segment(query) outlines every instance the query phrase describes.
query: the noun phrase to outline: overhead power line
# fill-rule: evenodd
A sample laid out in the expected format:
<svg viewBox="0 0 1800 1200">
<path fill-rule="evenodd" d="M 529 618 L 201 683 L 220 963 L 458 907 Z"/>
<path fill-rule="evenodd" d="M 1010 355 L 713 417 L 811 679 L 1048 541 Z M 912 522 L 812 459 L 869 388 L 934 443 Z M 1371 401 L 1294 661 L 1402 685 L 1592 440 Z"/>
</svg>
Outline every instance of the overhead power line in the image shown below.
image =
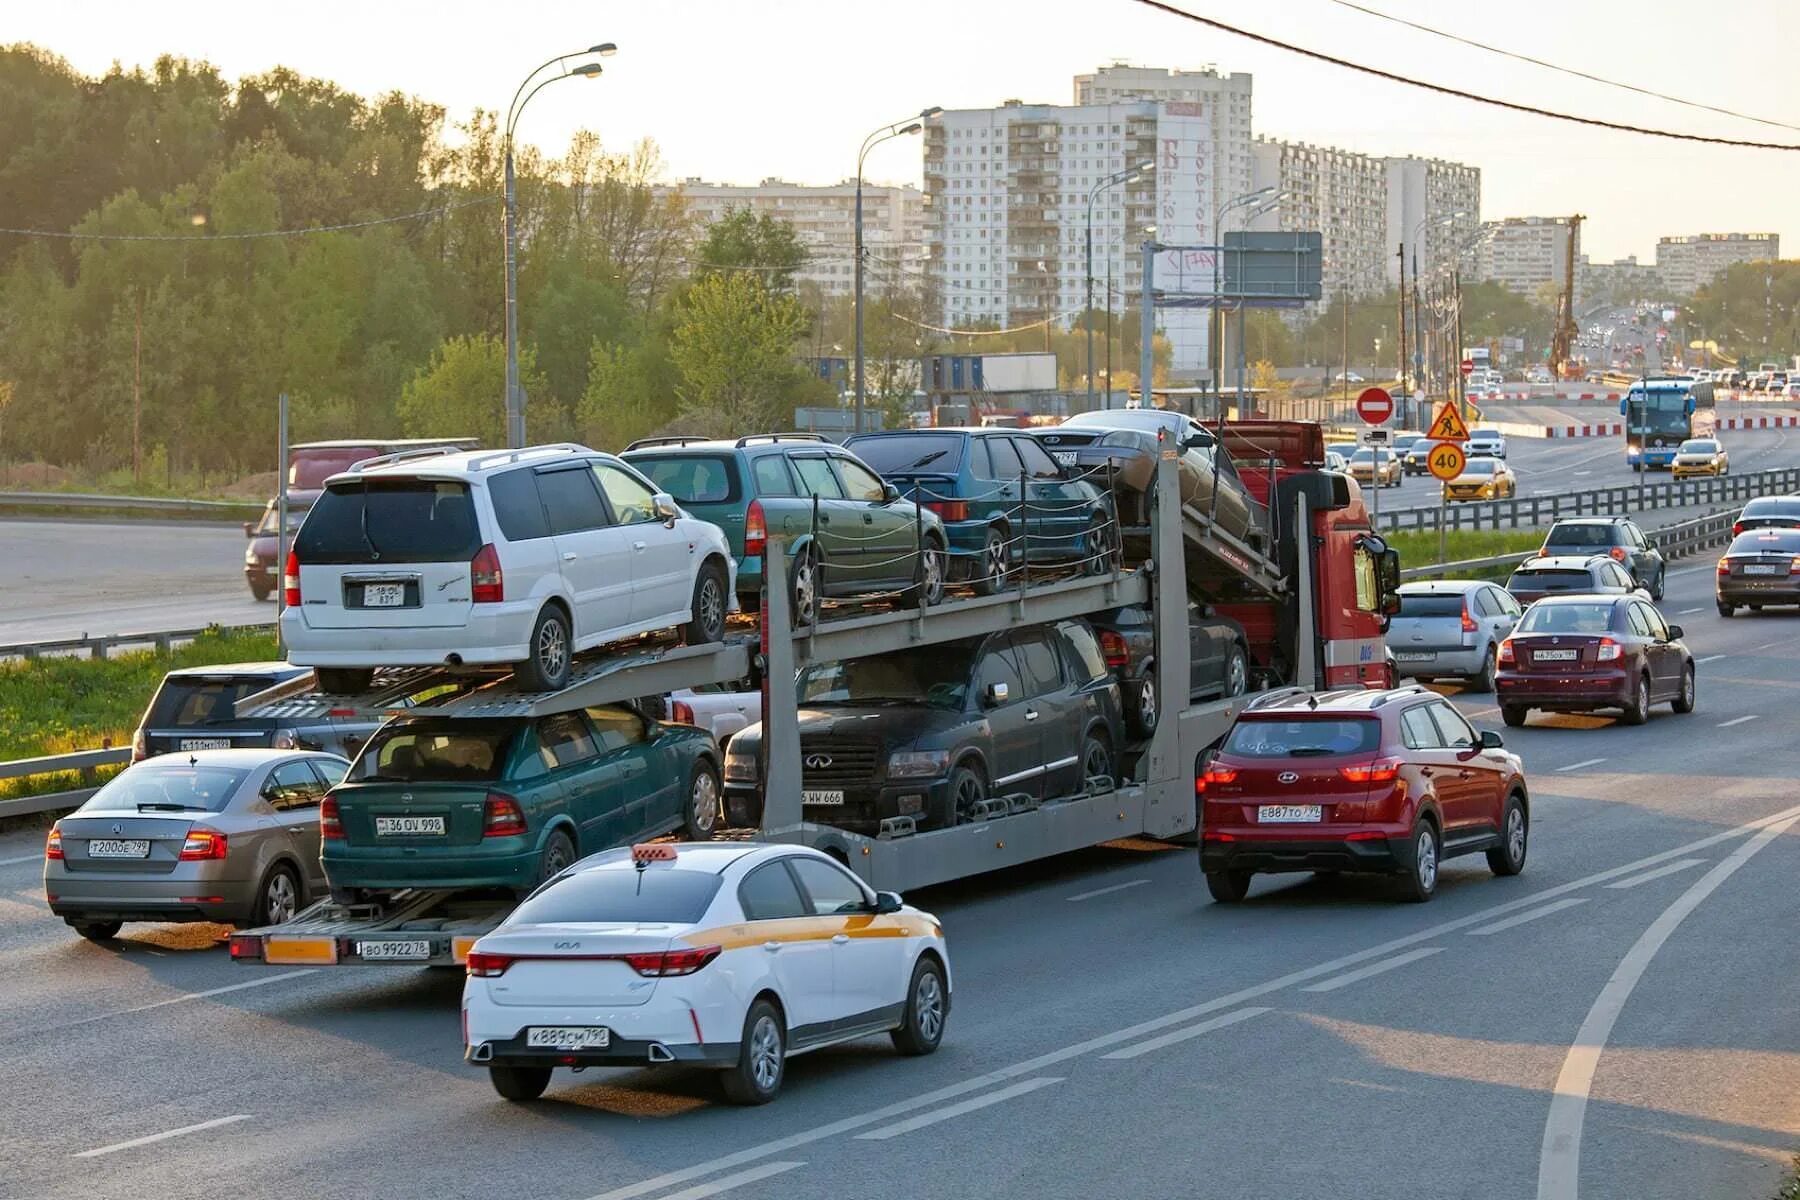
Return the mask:
<svg viewBox="0 0 1800 1200">
<path fill-rule="evenodd" d="M 1000 329 L 988 330 L 968 330 L 942 327 L 916 321 L 899 314 L 892 314 L 893 318 L 906 324 L 920 329 L 942 334 L 967 337 L 994 336 L 1042 328 L 1070 316 L 1079 314 L 1082 310 L 1075 309 L 1053 315 L 1037 322 Z"/>
<path fill-rule="evenodd" d="M 317 226 L 286 230 L 209 234 L 117 234 L 11 228 L 0 227 L 0 235 L 6 235 L 73 240 L 128 242 L 213 242 L 309 236 L 318 234 L 347 231 L 432 217 L 467 207 L 499 203 L 500 197 L 479 197 L 465 200 L 426 210 L 328 226 Z"/>
<path fill-rule="evenodd" d="M 1800 144 L 1763 142 L 1686 133 L 1611 121 L 1522 104 L 1401 75 L 1284 41 L 1190 12 L 1160 0 L 1133 0 L 1139 5 L 1287 52 L 1393 82 L 1515 112 L 1603 129 L 1688 142 L 1733 147 L 1800 152 Z"/>
<path fill-rule="evenodd" d="M 1773 127 L 1800 131 L 1800 125 L 1768 119 L 1705 103 L 1681 98 L 1626 82 L 1603 77 L 1438 29 L 1347 0 L 1329 0 L 1339 6 L 1440 38 L 1478 49 L 1491 54 L 1530 64 L 1563 74 L 1691 108 Z"/>
</svg>

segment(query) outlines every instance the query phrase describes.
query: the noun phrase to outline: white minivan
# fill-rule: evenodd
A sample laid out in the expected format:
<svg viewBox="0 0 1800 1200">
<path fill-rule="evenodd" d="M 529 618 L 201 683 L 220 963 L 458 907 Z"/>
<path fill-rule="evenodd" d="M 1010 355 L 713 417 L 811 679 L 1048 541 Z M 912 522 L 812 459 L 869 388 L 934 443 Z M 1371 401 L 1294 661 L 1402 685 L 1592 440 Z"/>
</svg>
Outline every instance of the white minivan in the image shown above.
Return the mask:
<svg viewBox="0 0 1800 1200">
<path fill-rule="evenodd" d="M 574 652 L 641 634 L 679 626 L 690 643 L 721 641 L 727 612 L 736 606 L 735 565 L 725 535 L 714 525 L 688 517 L 632 467 L 611 455 L 572 443 L 503 451 L 416 450 L 367 460 L 329 479 L 299 530 L 285 564 L 282 635 L 291 663 L 314 667 L 324 691 L 347 694 L 365 690 L 376 667 L 439 665 L 511 665 L 527 691 L 552 691 L 567 684 Z"/>
</svg>

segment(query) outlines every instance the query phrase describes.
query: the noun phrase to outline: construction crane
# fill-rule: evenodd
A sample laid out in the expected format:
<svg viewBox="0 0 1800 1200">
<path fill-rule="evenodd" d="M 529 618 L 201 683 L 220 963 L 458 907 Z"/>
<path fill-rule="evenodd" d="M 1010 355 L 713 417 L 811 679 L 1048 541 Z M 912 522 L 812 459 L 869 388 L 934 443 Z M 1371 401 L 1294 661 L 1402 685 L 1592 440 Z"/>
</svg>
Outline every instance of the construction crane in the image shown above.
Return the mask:
<svg viewBox="0 0 1800 1200">
<path fill-rule="evenodd" d="M 1558 301 L 1548 364 L 1552 378 L 1559 380 L 1571 377 L 1577 371 L 1570 361 L 1572 349 L 1579 334 L 1579 325 L 1573 309 L 1574 298 L 1576 251 L 1581 223 L 1586 218 L 1577 213 L 1568 219 L 1568 231 L 1565 247 L 1565 284 Z"/>
</svg>

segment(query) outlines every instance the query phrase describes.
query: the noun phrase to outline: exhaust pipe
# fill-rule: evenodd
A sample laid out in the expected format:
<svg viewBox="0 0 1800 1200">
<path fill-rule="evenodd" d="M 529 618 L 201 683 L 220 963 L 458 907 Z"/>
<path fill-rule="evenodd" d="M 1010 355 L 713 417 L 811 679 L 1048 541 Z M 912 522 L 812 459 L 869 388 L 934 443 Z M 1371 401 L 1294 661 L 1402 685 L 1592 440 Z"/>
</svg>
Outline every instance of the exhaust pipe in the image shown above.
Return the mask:
<svg viewBox="0 0 1800 1200">
<path fill-rule="evenodd" d="M 463 665 L 463 660 L 461 654 L 452 652 L 446 656 L 445 661 L 446 665 L 452 667 L 459 667 Z"/>
<path fill-rule="evenodd" d="M 648 1052 L 648 1058 L 651 1063 L 670 1063 L 675 1061 L 675 1056 L 664 1044 L 654 1042 L 649 1045 Z"/>
<path fill-rule="evenodd" d="M 483 1042 L 471 1048 L 469 1061 L 477 1063 L 487 1063 L 493 1058 L 493 1049 L 491 1043 Z"/>
</svg>

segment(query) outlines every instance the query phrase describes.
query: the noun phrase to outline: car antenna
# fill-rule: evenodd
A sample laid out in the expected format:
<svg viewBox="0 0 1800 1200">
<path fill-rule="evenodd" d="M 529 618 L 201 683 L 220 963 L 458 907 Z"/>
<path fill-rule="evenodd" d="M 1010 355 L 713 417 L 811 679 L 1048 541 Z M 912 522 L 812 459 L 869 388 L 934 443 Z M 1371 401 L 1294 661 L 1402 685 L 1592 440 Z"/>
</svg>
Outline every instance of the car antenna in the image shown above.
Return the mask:
<svg viewBox="0 0 1800 1200">
<path fill-rule="evenodd" d="M 190 752 L 189 761 L 190 768 L 197 766 L 197 756 Z"/>
<path fill-rule="evenodd" d="M 1313 694 L 1309 694 L 1307 698 L 1309 709 L 1316 711 L 1317 705 L 1317 697 Z"/>
</svg>

